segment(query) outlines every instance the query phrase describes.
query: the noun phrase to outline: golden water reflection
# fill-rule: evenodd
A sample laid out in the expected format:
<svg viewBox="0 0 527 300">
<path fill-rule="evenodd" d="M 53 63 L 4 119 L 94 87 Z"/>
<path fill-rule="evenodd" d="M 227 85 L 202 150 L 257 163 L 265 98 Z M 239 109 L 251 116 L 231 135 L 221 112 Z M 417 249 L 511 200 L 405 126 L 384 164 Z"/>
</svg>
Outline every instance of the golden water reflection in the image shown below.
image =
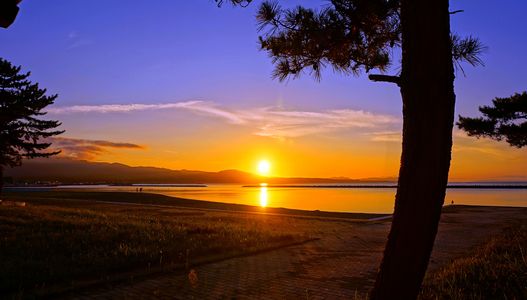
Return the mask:
<svg viewBox="0 0 527 300">
<path fill-rule="evenodd" d="M 349 212 L 382 213 L 389 213 L 393 212 L 396 189 L 361 188 L 303 188 L 271 187 L 265 184 L 256 187 L 246 188 L 239 185 L 210 185 L 206 187 L 144 187 L 143 192 L 156 193 L 182 198 L 250 205 L 254 205 L 262 207 L 281 207 L 297 209 Z M 453 201 L 457 204 L 499 206 L 514 206 L 527 207 L 527 189 L 448 189 L 444 204 L 449 204 Z M 118 191 L 130 191 L 130 187 L 100 186 L 89 190 Z M 53 189 L 57 191 L 63 190 L 71 193 L 71 189 Z"/>
<path fill-rule="evenodd" d="M 260 189 L 259 197 L 260 201 L 260 206 L 263 207 L 267 207 L 268 203 L 268 190 L 267 186 L 261 186 Z"/>
</svg>

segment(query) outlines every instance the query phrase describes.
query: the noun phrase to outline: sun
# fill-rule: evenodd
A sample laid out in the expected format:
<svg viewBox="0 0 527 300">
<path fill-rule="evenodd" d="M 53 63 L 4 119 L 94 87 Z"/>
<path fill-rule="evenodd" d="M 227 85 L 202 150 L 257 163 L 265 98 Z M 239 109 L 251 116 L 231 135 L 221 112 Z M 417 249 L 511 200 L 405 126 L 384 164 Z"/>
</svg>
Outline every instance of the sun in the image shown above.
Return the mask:
<svg viewBox="0 0 527 300">
<path fill-rule="evenodd" d="M 265 160 L 260 160 L 258 164 L 258 173 L 261 175 L 265 176 L 269 174 L 271 167 L 271 165 L 269 161 Z"/>
</svg>

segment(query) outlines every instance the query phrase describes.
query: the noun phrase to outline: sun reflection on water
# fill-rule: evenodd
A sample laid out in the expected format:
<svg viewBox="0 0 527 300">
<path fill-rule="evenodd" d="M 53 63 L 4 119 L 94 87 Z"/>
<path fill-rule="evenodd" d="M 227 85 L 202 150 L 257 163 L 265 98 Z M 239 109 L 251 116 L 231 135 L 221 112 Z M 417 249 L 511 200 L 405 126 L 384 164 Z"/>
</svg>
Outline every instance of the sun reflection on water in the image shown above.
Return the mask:
<svg viewBox="0 0 527 300">
<path fill-rule="evenodd" d="M 259 196 L 260 200 L 260 206 L 262 207 L 266 207 L 268 203 L 268 199 L 267 186 L 265 185 L 261 185 L 260 190 Z"/>
</svg>

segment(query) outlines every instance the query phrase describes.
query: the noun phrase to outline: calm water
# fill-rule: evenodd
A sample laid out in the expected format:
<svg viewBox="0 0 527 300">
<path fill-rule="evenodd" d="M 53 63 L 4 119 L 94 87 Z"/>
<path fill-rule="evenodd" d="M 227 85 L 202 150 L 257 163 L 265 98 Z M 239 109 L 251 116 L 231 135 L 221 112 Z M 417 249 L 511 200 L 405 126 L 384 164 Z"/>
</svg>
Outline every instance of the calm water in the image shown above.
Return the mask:
<svg viewBox="0 0 527 300">
<path fill-rule="evenodd" d="M 239 185 L 210 185 L 206 187 L 162 187 L 143 186 L 143 192 L 155 193 L 184 198 L 271 207 L 280 207 L 311 210 L 354 212 L 389 213 L 393 212 L 395 189 L 365 188 L 300 188 L 256 187 L 246 188 Z M 527 207 L 527 189 L 449 189 L 444 203 L 450 204 L 452 200 L 457 204 L 503 206 L 516 206 Z M 116 191 L 135 191 L 136 186 L 117 187 L 113 186 L 93 186 L 89 187 L 69 186 L 47 188 L 53 190 L 85 190 Z"/>
</svg>

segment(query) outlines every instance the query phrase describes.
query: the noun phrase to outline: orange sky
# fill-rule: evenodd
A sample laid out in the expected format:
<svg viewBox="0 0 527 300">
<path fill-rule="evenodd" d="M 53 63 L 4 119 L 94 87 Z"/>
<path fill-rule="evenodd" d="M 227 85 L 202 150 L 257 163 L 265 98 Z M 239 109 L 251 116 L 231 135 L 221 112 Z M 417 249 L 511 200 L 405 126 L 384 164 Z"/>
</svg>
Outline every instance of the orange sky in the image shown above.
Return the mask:
<svg viewBox="0 0 527 300">
<path fill-rule="evenodd" d="M 214 105 L 216 111 L 212 112 L 187 110 L 127 112 L 106 112 L 98 117 L 103 121 L 90 127 L 78 125 L 93 118 L 93 114 L 101 114 L 97 111 L 81 112 L 50 112 L 64 118 L 64 126 L 73 125 L 64 138 L 71 138 L 71 145 L 64 146 L 64 141 L 58 140 L 55 144 L 64 150 L 64 155 L 93 161 L 118 162 L 134 166 L 154 166 L 175 169 L 190 169 L 212 171 L 235 169 L 256 173 L 258 162 L 263 159 L 269 160 L 272 165 L 270 176 L 329 177 L 342 176 L 352 178 L 395 177 L 398 171 L 400 152 L 400 116 L 351 112 L 347 110 L 345 117 L 352 117 L 354 122 L 342 121 L 338 112 L 320 112 L 316 115 L 303 111 L 279 110 L 275 113 L 262 112 L 255 108 L 259 118 L 246 117 L 247 111 L 233 111 Z M 450 180 L 526 180 L 527 156 L 524 149 L 512 148 L 503 142 L 468 137 L 457 129 L 453 132 L 455 142 Z M 99 140 L 97 152 L 87 146 L 95 140 Z M 105 145 L 101 140 L 113 141 Z M 177 126 L 180 121 L 186 126 Z"/>
</svg>

